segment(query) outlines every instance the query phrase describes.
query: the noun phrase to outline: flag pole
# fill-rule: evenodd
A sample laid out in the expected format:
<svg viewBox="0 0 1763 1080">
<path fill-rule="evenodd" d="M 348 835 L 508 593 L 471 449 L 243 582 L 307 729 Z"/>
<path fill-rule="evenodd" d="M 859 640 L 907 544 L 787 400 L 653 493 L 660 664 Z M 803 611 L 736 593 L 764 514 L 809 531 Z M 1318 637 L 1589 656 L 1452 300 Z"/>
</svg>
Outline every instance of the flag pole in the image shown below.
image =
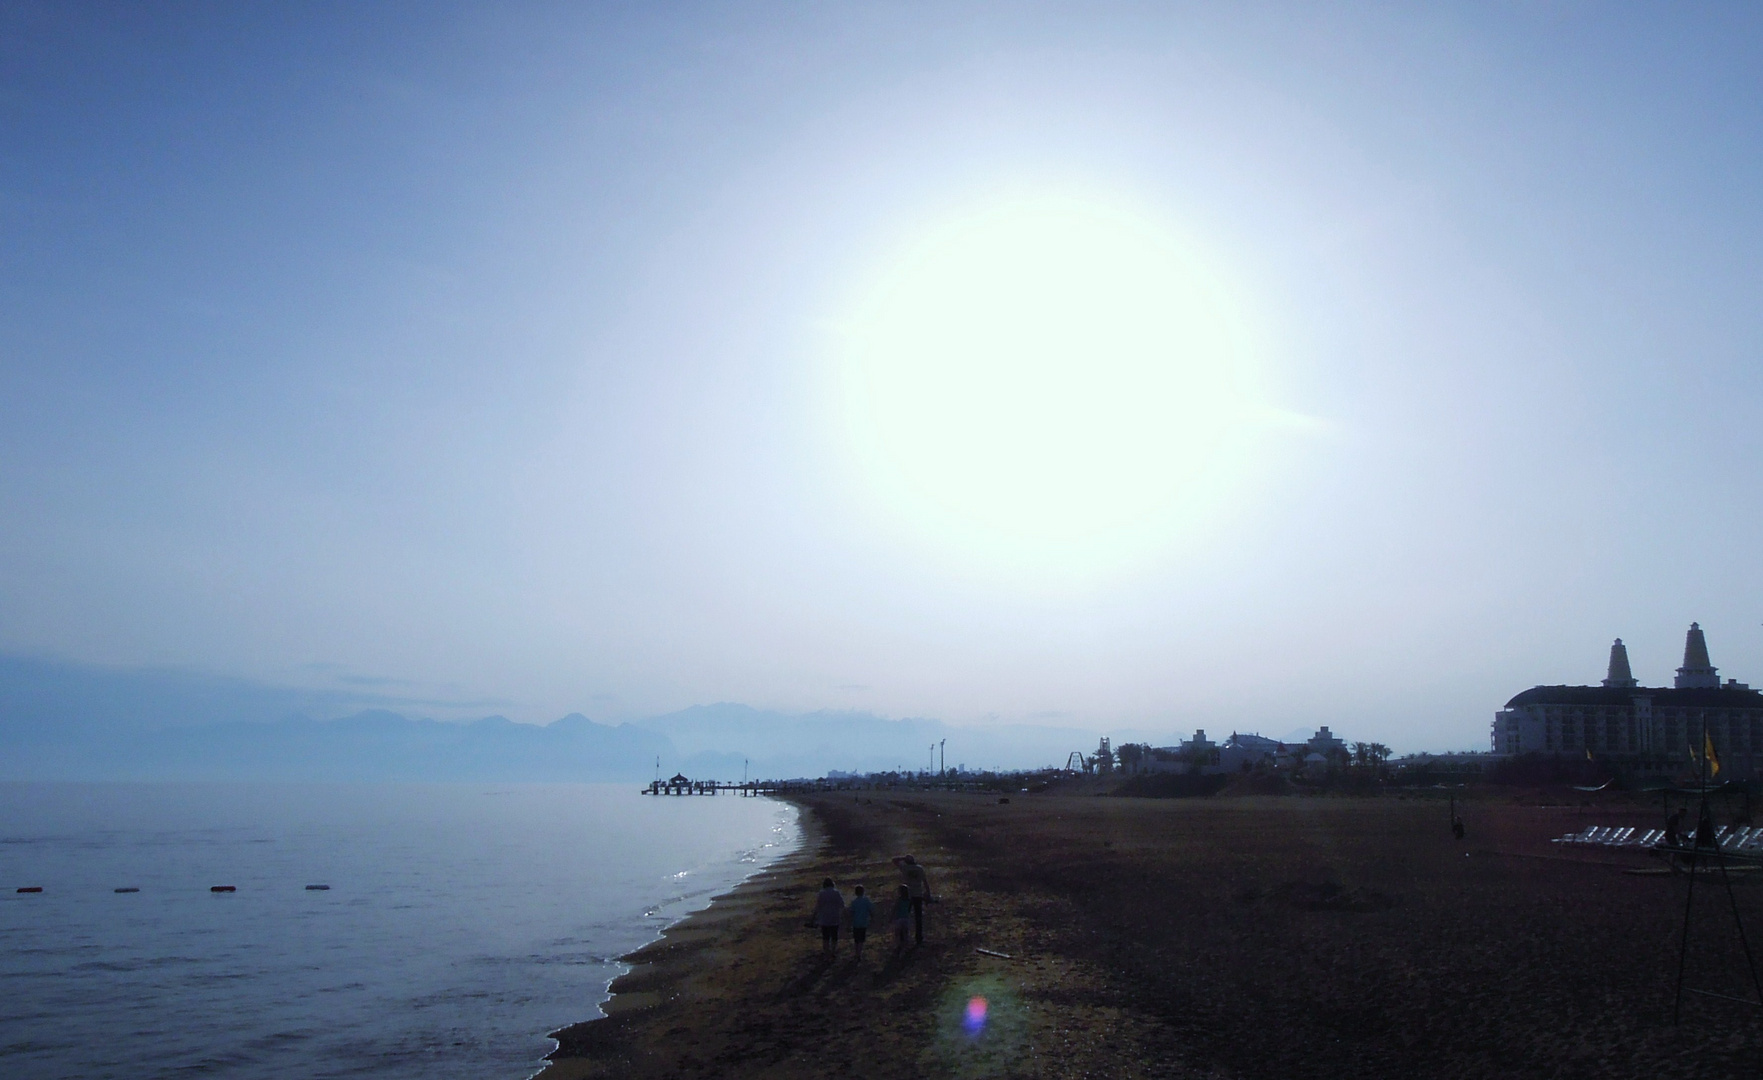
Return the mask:
<svg viewBox="0 0 1763 1080">
<path fill-rule="evenodd" d="M 1679 964 L 1674 994 L 1673 1021 L 1674 1027 L 1680 1023 L 1682 994 L 1687 958 L 1688 935 L 1690 931 L 1698 842 L 1692 839 L 1688 859 L 1688 871 L 1689 881 L 1686 893 L 1686 904 L 1681 935 Z M 1706 789 L 1702 784 L 1702 806 L 1706 804 Z M 1705 711 L 1702 717 L 1703 734 L 1707 731 Z M 1700 810 L 1697 819 L 1699 828 Z"/>
</svg>

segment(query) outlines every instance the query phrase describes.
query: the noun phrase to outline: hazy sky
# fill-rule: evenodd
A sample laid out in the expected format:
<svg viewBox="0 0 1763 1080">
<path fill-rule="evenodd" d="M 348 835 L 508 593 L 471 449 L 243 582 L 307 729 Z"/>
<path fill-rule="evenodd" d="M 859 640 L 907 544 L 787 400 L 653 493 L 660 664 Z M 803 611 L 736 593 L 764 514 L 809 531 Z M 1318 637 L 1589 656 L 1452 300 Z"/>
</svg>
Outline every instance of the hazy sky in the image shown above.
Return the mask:
<svg viewBox="0 0 1763 1080">
<path fill-rule="evenodd" d="M 616 718 L 710 701 L 1056 723 L 1120 732 L 1287 730 L 1315 721 L 1401 748 L 1484 745 L 1492 711 L 1534 682 L 1596 682 L 1611 638 L 1623 636 L 1642 682 L 1667 681 L 1695 618 L 1724 674 L 1763 682 L 1762 549 L 1763 13 L 1749 5 L 948 5 L 445 4 L 0 4 L 0 651 L 111 665 L 163 665 L 281 684 L 383 686 L 426 699 L 501 700 L 515 719 Z"/>
</svg>

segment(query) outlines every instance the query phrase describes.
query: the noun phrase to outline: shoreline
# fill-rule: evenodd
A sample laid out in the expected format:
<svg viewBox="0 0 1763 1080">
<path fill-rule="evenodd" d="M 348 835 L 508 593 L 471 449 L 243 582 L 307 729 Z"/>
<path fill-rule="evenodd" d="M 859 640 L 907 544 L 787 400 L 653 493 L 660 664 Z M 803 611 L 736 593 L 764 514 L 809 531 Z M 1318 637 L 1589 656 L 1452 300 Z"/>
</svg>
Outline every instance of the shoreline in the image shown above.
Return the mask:
<svg viewBox="0 0 1763 1080">
<path fill-rule="evenodd" d="M 608 982 L 607 997 L 596 1005 L 601 1015 L 574 1022 L 546 1034 L 556 1045 L 546 1057 L 546 1064 L 528 1080 L 574 1080 L 578 1077 L 600 1075 L 598 1071 L 585 1071 L 582 1055 L 564 1053 L 566 1047 L 600 1047 L 609 1040 L 595 1038 L 591 1028 L 677 1001 L 681 986 L 692 973 L 690 960 L 716 934 L 718 928 L 734 920 L 750 916 L 762 895 L 777 884 L 773 879 L 794 875 L 807 868 L 826 840 L 826 831 L 811 808 L 794 799 L 766 795 L 795 806 L 797 833 L 794 846 L 697 909 L 666 925 L 654 939 L 616 959 L 628 969 Z"/>
</svg>

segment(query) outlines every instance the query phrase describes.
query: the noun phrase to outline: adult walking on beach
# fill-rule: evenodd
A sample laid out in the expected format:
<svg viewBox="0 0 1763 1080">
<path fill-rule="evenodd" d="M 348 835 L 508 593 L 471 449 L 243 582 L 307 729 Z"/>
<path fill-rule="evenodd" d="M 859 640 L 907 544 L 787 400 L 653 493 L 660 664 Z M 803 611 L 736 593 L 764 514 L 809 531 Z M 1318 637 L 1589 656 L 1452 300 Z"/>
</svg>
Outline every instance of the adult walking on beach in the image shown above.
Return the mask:
<svg viewBox="0 0 1763 1080">
<path fill-rule="evenodd" d="M 922 945 L 924 939 L 923 926 L 923 907 L 930 895 L 928 880 L 923 866 L 919 864 L 914 855 L 907 854 L 895 857 L 891 860 L 901 874 L 908 892 L 913 918 L 916 944 Z"/>
<path fill-rule="evenodd" d="M 814 921 L 821 929 L 824 955 L 830 958 L 836 955 L 839 930 L 845 911 L 845 903 L 842 895 L 835 886 L 834 880 L 829 877 L 824 879 L 822 888 L 817 896 Z"/>
</svg>

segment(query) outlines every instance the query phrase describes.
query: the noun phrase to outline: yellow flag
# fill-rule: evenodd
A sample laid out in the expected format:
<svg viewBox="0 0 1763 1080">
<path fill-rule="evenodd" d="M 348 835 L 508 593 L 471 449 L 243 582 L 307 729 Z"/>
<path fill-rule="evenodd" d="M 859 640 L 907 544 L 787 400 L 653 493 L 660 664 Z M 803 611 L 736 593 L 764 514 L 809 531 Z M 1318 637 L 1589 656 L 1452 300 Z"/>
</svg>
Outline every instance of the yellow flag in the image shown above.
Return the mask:
<svg viewBox="0 0 1763 1080">
<path fill-rule="evenodd" d="M 1710 776 L 1717 776 L 1720 769 L 1720 766 L 1710 735 L 1704 733 L 1704 752 L 1710 771 Z"/>
</svg>

